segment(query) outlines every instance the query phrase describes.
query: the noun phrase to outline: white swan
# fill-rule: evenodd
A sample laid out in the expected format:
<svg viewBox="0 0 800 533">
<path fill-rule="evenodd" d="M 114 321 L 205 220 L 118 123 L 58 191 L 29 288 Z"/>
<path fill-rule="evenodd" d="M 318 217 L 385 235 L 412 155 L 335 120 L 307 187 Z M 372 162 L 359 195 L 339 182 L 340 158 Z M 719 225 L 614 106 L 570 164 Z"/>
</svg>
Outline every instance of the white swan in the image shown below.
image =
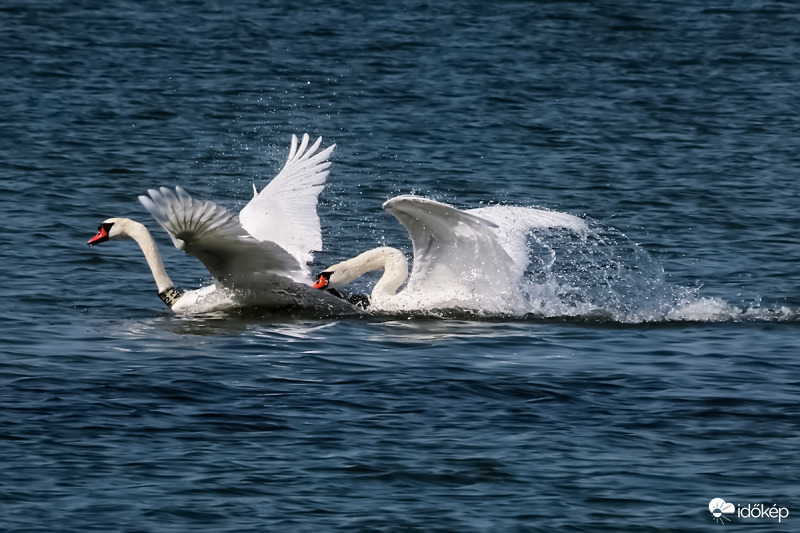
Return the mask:
<svg viewBox="0 0 800 533">
<path fill-rule="evenodd" d="M 562 228 L 583 232 L 589 228 L 583 220 L 573 215 L 524 207 L 493 206 L 463 211 L 433 200 L 412 196 L 399 196 L 384 203 L 383 208 L 396 217 L 407 230 L 412 241 L 414 260 L 410 278 L 407 259 L 401 251 L 387 247 L 376 248 L 325 269 L 318 277 L 313 287 L 332 289 L 344 286 L 369 271 L 383 269 L 384 273 L 371 292 L 369 308 L 378 311 L 404 311 L 458 308 L 491 312 L 505 312 L 510 295 L 514 294 L 528 264 L 526 239 L 529 231 L 536 228 Z M 406 287 L 398 291 L 407 280 Z"/>
<path fill-rule="evenodd" d="M 177 314 L 205 312 L 237 305 L 256 305 L 273 307 L 296 303 L 312 292 L 310 272 L 307 264 L 312 258 L 312 252 L 320 250 L 322 245 L 320 223 L 316 210 L 318 196 L 324 186 L 330 164 L 329 159 L 335 144 L 315 154 L 321 143 L 321 137 L 309 148 L 309 136 L 305 134 L 299 147 L 297 136 L 292 136 L 290 152 L 284 167 L 259 194 L 254 184 L 254 196 L 237 216 L 212 202 L 194 200 L 182 188 L 149 190 L 149 196 L 139 196 L 139 200 L 169 234 L 175 246 L 200 260 L 215 279 L 215 284 L 200 289 L 180 293 L 165 270 L 156 244 L 145 226 L 128 218 L 111 218 L 104 221 L 88 244 L 93 245 L 117 238 L 131 238 L 139 244 L 154 277 L 160 298 Z"/>
</svg>

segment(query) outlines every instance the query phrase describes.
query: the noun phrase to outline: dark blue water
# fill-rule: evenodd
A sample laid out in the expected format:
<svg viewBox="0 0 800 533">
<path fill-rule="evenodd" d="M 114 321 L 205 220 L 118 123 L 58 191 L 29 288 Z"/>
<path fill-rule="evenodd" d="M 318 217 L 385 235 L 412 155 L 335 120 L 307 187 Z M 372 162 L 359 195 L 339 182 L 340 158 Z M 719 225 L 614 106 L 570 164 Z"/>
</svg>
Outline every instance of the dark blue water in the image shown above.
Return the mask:
<svg viewBox="0 0 800 533">
<path fill-rule="evenodd" d="M 800 341 L 798 336 L 800 229 L 800 8 L 792 2 L 443 2 L 336 3 L 11 1 L 0 4 L 0 246 L 3 272 L 0 347 L 0 530 L 9 532 L 518 531 L 709 531 L 720 527 L 709 510 L 710 499 L 788 509 L 785 520 L 728 515 L 727 526 L 750 531 L 795 531 L 800 510 Z M 467 208 L 496 203 L 545 207 L 587 217 L 596 229 L 595 241 L 562 248 L 557 236 L 541 237 L 542 250 L 567 253 L 566 270 L 544 279 L 536 308 L 513 316 L 474 315 L 330 317 L 307 312 L 242 310 L 212 316 L 176 317 L 160 303 L 140 252 L 129 242 L 86 248 L 98 223 L 110 216 L 130 216 L 152 226 L 173 280 L 191 289 L 209 281 L 202 264 L 176 250 L 135 199 L 150 187 L 176 185 L 235 209 L 281 168 L 291 134 L 307 132 L 337 144 L 331 176 L 319 203 L 325 249 L 315 259 L 316 270 L 382 243 L 411 251 L 404 229 L 379 206 L 391 196 L 413 192 Z"/>
</svg>

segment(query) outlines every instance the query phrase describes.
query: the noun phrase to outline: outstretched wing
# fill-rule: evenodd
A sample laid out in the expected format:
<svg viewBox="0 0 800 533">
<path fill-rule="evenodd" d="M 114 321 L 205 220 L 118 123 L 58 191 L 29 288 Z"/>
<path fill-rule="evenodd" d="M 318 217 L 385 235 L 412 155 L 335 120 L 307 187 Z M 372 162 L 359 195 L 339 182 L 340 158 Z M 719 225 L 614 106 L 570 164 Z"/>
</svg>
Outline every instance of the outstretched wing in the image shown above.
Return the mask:
<svg viewBox="0 0 800 533">
<path fill-rule="evenodd" d="M 412 271 L 407 286 L 406 291 L 424 290 L 428 292 L 451 289 L 458 287 L 467 292 L 505 291 L 511 289 L 517 278 L 513 276 L 514 261 L 504 248 L 495 231 L 496 224 L 484 218 L 429 199 L 412 196 L 400 196 L 383 203 L 384 209 L 396 217 L 407 230 L 412 241 L 414 258 Z"/>
<path fill-rule="evenodd" d="M 179 186 L 174 190 L 163 187 L 157 190 L 153 189 L 148 191 L 149 196 L 139 196 L 139 200 L 168 233 L 176 247 L 198 258 L 221 284 L 231 288 L 244 288 L 263 281 L 264 274 L 274 274 L 302 281 L 305 265 L 300 263 L 289 253 L 273 242 L 257 240 L 243 228 L 235 216 L 213 202 L 195 200 Z"/>
<path fill-rule="evenodd" d="M 329 172 L 329 158 L 334 149 L 335 144 L 315 154 L 322 141 L 321 137 L 309 147 L 309 136 L 304 134 L 299 149 L 297 137 L 293 135 L 289 156 L 283 168 L 272 181 L 243 208 L 239 216 L 239 220 L 246 231 L 260 241 L 270 241 L 278 245 L 294 256 L 300 263 L 305 264 L 313 259 L 312 252 L 322 249 L 320 222 L 316 209 L 318 197 L 323 188 Z"/>
<path fill-rule="evenodd" d="M 492 206 L 466 210 L 467 213 L 477 216 L 496 224 L 495 233 L 506 251 L 513 260 L 513 274 L 518 277 L 523 275 L 529 263 L 528 237 L 532 231 L 548 229 L 561 229 L 579 232 L 588 230 L 588 226 L 584 220 L 576 216 L 560 212 L 517 206 L 496 205 Z"/>
</svg>

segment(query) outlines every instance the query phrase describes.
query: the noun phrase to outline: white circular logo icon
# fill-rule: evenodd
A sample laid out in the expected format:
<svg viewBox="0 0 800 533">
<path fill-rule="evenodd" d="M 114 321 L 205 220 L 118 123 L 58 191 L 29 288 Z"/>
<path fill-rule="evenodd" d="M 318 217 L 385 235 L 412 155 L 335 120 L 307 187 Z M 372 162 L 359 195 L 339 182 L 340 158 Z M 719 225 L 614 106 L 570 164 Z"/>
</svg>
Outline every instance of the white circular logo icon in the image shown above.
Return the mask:
<svg viewBox="0 0 800 533">
<path fill-rule="evenodd" d="M 724 516 L 726 514 L 732 514 L 735 512 L 735 508 L 734 504 L 725 502 L 722 498 L 713 498 L 709 504 L 709 511 L 713 514 L 714 520 L 721 523 L 725 520 L 730 521 L 730 519 Z"/>
</svg>

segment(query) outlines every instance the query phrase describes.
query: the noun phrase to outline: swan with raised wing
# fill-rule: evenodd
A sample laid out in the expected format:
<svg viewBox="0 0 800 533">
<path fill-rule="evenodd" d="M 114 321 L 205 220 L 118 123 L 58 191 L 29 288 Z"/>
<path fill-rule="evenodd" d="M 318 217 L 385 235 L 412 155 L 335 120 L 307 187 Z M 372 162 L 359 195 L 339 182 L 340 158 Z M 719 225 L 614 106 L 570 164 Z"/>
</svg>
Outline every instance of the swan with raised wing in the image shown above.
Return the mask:
<svg viewBox="0 0 800 533">
<path fill-rule="evenodd" d="M 396 217 L 409 233 L 413 247 L 413 266 L 409 277 L 407 259 L 401 251 L 391 247 L 379 247 L 327 268 L 317 276 L 314 288 L 336 290 L 372 270 L 384 270 L 383 274 L 371 291 L 369 309 L 376 311 L 414 311 L 440 309 L 465 309 L 499 313 L 506 312 L 510 296 L 515 293 L 528 265 L 527 236 L 532 229 L 561 228 L 578 232 L 588 230 L 588 225 L 578 217 L 560 212 L 513 206 L 494 206 L 463 210 L 426 198 L 406 195 L 393 198 L 383 204 L 383 208 Z"/>
<path fill-rule="evenodd" d="M 97 234 L 87 242 L 91 246 L 113 239 L 131 238 L 139 244 L 156 282 L 159 297 L 175 312 L 181 314 L 212 311 L 233 306 L 253 306 L 276 307 L 300 303 L 302 299 L 314 293 L 308 263 L 322 245 L 320 223 L 316 209 L 318 197 L 326 181 L 334 144 L 318 152 L 322 139 L 318 138 L 310 147 L 307 133 L 299 144 L 297 137 L 293 135 L 289 155 L 283 168 L 260 193 L 253 185 L 254 195 L 237 216 L 213 202 L 193 199 L 182 187 L 153 189 L 138 199 L 167 232 L 177 248 L 199 259 L 213 276 L 215 283 L 200 289 L 183 292 L 179 291 L 166 272 L 156 244 L 145 225 L 127 218 L 109 218 L 99 226 Z M 319 300 L 319 293 L 311 297 Z"/>
</svg>

